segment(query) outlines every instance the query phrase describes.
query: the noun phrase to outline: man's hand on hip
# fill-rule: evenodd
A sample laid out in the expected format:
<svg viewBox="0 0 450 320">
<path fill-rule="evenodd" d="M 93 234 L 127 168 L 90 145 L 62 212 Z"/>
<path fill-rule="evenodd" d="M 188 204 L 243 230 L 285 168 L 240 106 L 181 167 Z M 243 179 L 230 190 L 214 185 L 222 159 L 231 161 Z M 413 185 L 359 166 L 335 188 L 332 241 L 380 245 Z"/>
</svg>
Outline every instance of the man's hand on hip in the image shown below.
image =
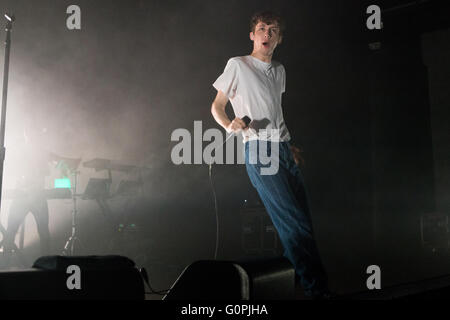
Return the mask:
<svg viewBox="0 0 450 320">
<path fill-rule="evenodd" d="M 300 166 L 304 166 L 305 161 L 304 160 L 301 155 L 301 151 L 302 152 L 304 151 L 302 149 L 295 146 L 291 145 L 291 150 L 295 163 Z"/>
</svg>

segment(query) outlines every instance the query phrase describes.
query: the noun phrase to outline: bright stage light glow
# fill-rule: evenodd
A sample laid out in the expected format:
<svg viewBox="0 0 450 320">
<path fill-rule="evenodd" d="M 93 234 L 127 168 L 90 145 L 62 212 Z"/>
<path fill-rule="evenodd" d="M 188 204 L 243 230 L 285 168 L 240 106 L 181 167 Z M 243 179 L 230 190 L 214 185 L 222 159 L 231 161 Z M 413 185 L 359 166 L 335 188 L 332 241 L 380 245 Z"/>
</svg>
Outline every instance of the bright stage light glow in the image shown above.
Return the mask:
<svg viewBox="0 0 450 320">
<path fill-rule="evenodd" d="M 59 179 L 55 179 L 54 182 L 54 188 L 64 188 L 71 189 L 71 180 L 68 178 L 63 178 Z"/>
</svg>

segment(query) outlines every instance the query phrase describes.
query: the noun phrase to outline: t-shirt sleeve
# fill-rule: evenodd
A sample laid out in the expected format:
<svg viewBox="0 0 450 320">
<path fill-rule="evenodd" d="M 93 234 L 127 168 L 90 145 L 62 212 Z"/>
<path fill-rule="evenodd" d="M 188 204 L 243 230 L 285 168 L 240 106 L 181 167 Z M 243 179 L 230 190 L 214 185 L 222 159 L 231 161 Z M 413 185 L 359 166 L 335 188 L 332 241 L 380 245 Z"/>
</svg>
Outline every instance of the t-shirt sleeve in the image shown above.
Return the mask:
<svg viewBox="0 0 450 320">
<path fill-rule="evenodd" d="M 286 74 L 284 66 L 282 68 L 282 84 L 281 93 L 284 93 L 285 92 L 286 82 Z"/>
<path fill-rule="evenodd" d="M 236 90 L 238 82 L 238 67 L 237 62 L 232 59 L 228 60 L 228 61 L 223 73 L 221 74 L 213 84 L 214 88 L 223 92 L 229 99 L 234 97 Z"/>
</svg>

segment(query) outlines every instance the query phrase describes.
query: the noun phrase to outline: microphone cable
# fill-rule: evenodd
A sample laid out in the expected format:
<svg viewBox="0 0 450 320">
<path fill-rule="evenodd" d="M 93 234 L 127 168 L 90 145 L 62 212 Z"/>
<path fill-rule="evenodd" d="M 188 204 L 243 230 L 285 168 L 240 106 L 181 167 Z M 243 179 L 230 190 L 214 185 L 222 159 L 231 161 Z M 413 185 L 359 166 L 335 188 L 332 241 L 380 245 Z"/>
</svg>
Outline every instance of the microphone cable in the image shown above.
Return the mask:
<svg viewBox="0 0 450 320">
<path fill-rule="evenodd" d="M 217 199 L 216 193 L 212 177 L 212 160 L 211 158 L 209 165 L 209 178 L 212 190 L 214 200 L 214 204 L 216 221 L 216 238 L 215 243 L 214 260 L 217 260 L 219 241 L 219 217 Z M 244 116 L 242 119 L 245 123 L 247 128 L 252 120 L 247 116 Z M 220 147 L 221 149 L 225 144 L 230 138 L 235 136 L 235 132 L 232 132 L 228 138 L 224 141 Z"/>
<path fill-rule="evenodd" d="M 214 260 L 217 260 L 218 249 L 219 239 L 219 222 L 218 209 L 216 192 L 214 186 L 212 178 L 212 158 L 209 164 L 209 178 L 212 190 L 214 200 L 214 204 L 216 221 L 216 236 L 214 256 Z M 231 133 L 230 135 L 221 146 L 222 147 L 230 138 L 234 136 L 234 133 Z"/>
</svg>

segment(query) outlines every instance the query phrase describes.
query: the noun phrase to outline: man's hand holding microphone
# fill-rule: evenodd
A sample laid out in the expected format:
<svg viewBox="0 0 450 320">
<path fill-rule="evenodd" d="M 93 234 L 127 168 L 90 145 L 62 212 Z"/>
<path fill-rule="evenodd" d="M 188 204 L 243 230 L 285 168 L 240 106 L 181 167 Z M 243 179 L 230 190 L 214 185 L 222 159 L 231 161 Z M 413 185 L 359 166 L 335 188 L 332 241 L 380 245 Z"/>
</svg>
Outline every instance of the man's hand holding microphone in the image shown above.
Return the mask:
<svg viewBox="0 0 450 320">
<path fill-rule="evenodd" d="M 226 131 L 229 133 L 236 133 L 240 131 L 241 130 L 248 130 L 249 122 L 250 124 L 251 120 L 248 116 L 244 116 L 242 119 L 237 117 L 232 120 L 226 128 Z"/>
</svg>

